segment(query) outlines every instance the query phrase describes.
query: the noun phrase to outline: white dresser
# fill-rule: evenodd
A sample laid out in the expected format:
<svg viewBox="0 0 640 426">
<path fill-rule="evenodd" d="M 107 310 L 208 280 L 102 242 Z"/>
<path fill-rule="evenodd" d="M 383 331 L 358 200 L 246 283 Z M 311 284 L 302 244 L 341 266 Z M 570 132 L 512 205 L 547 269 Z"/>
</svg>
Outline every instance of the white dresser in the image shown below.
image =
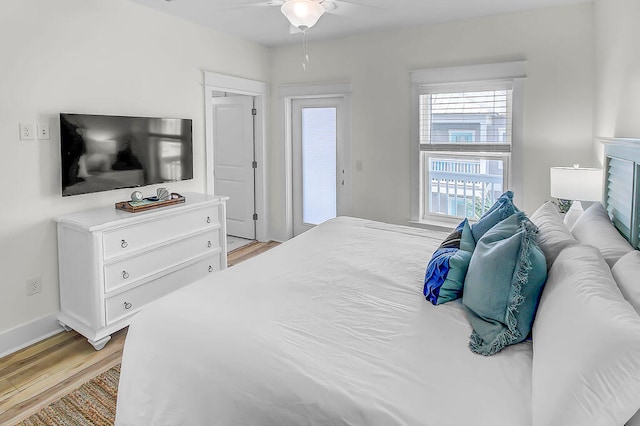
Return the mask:
<svg viewBox="0 0 640 426">
<path fill-rule="evenodd" d="M 73 329 L 86 337 L 96 350 L 100 350 L 110 339 L 112 334 L 128 325 L 133 315 L 149 302 L 197 280 L 210 273 L 226 268 L 227 263 L 225 218 L 227 198 L 195 193 L 185 193 L 186 203 L 138 213 L 122 212 L 112 206 L 73 213 L 57 218 L 60 295 L 61 311 L 59 317 L 60 324 L 68 330 Z"/>
</svg>

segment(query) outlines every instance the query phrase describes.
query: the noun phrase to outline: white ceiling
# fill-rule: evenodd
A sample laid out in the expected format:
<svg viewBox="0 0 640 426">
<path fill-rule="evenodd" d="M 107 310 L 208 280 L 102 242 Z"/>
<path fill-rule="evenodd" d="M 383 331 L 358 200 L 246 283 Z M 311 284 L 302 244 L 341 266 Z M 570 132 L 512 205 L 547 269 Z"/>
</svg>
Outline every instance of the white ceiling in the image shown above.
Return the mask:
<svg viewBox="0 0 640 426">
<path fill-rule="evenodd" d="M 587 2 L 592 0 L 335 0 L 337 7 L 330 13 L 325 13 L 320 20 L 308 33 L 312 40 L 333 38 L 410 26 L 430 24 L 519 11 Z M 131 0 L 136 2 L 189 20 L 194 22 L 268 46 L 276 46 L 300 42 L 300 34 L 290 34 L 290 26 L 285 17 L 281 14 L 279 6 L 268 6 L 267 1 L 235 0 Z"/>
</svg>

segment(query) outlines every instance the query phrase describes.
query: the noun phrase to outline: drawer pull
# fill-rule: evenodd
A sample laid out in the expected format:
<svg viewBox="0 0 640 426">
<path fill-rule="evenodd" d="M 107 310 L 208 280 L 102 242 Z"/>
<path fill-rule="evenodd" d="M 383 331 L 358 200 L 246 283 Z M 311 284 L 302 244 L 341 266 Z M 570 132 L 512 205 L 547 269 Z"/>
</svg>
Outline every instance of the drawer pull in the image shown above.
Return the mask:
<svg viewBox="0 0 640 426">
<path fill-rule="evenodd" d="M 129 273 L 126 271 L 122 271 L 122 275 L 123 279 L 128 279 L 129 277 Z"/>
<path fill-rule="evenodd" d="M 208 241 L 207 246 L 209 248 L 213 247 L 212 246 L 212 242 L 210 241 Z"/>
<path fill-rule="evenodd" d="M 126 240 L 122 239 L 121 242 L 121 248 L 123 248 L 123 249 L 128 247 L 128 242 L 127 244 Z"/>
<path fill-rule="evenodd" d="M 132 304 L 128 302 L 125 301 L 124 304 L 124 308 L 125 310 L 129 310 L 132 306 Z"/>
<path fill-rule="evenodd" d="M 208 269 L 210 273 L 213 272 L 213 266 L 211 265 L 209 265 Z"/>
<path fill-rule="evenodd" d="M 211 223 L 211 220 L 210 216 L 207 216 L 207 220 L 206 218 L 207 223 Z"/>
</svg>

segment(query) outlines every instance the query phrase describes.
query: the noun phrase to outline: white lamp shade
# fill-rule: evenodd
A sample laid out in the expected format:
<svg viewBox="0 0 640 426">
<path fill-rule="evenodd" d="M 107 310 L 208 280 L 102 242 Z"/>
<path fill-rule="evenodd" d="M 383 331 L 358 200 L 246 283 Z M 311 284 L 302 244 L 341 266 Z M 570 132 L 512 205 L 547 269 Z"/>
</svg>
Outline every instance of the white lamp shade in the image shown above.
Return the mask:
<svg viewBox="0 0 640 426">
<path fill-rule="evenodd" d="M 305 30 L 314 26 L 325 11 L 324 7 L 316 1 L 310 0 L 289 0 L 281 5 L 281 11 L 287 18 L 292 25 L 304 31 Z"/>
<path fill-rule="evenodd" d="M 551 196 L 559 199 L 583 201 L 602 201 L 603 183 L 603 176 L 602 169 L 573 167 L 552 167 L 550 170 L 551 192 Z"/>
</svg>

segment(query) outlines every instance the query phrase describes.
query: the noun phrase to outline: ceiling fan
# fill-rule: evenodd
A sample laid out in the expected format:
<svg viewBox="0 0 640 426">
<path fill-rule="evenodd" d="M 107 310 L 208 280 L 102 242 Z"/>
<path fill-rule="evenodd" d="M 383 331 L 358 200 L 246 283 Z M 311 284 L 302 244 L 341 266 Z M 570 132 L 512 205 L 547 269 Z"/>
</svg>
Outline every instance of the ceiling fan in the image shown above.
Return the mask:
<svg viewBox="0 0 640 426">
<path fill-rule="evenodd" d="M 305 32 L 316 24 L 325 12 L 332 14 L 347 16 L 356 14 L 358 8 L 364 7 L 369 8 L 380 9 L 380 7 L 355 0 L 269 0 L 265 1 L 241 3 L 235 2 L 225 9 L 233 8 L 234 9 L 252 7 L 279 7 L 283 15 L 287 18 L 291 25 L 290 33 Z"/>
<path fill-rule="evenodd" d="M 305 71 L 309 61 L 307 37 L 307 31 L 315 25 L 325 12 L 335 14 L 348 15 L 353 13 L 355 8 L 364 7 L 379 9 L 379 7 L 368 4 L 362 3 L 356 0 L 268 0 L 266 1 L 236 4 L 230 7 L 235 9 L 240 8 L 257 6 L 276 7 L 280 7 L 281 13 L 287 18 L 291 25 L 290 29 L 290 33 L 302 33 L 303 37 L 303 56 L 302 67 Z"/>
</svg>

